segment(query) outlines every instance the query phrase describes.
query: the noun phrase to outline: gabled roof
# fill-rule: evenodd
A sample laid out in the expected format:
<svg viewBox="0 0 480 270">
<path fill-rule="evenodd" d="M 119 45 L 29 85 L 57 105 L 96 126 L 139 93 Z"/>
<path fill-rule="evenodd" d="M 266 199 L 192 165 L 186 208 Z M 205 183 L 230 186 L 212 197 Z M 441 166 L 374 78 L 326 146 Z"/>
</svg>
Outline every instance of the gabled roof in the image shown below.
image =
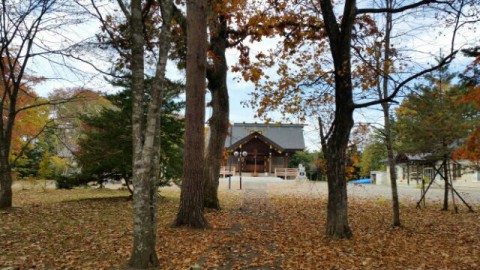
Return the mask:
<svg viewBox="0 0 480 270">
<path fill-rule="evenodd" d="M 395 162 L 396 163 L 415 163 L 419 164 L 430 163 L 438 159 L 433 158 L 431 154 L 398 154 L 394 156 Z"/>
<path fill-rule="evenodd" d="M 245 141 L 246 137 L 253 136 L 255 134 L 263 136 L 264 140 L 271 141 L 275 145 L 284 150 L 303 150 L 305 147 L 303 132 L 304 125 L 298 124 L 266 124 L 244 123 L 234 123 L 229 130 L 231 136 L 227 136 L 225 143 L 225 148 L 230 148 L 230 146 L 236 147 L 241 141 Z"/>
</svg>

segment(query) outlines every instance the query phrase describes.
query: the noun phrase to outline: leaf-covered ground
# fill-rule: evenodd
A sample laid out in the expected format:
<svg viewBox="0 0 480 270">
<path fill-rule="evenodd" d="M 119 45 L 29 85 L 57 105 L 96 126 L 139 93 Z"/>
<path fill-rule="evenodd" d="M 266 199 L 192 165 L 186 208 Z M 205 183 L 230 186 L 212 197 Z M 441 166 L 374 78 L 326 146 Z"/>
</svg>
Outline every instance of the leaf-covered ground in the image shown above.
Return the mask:
<svg viewBox="0 0 480 270">
<path fill-rule="evenodd" d="M 391 217 L 389 201 L 369 199 L 351 201 L 349 211 L 354 237 L 350 240 L 332 240 L 324 237 L 326 213 L 326 199 L 268 193 L 261 186 L 247 191 L 222 191 L 220 194 L 225 210 L 206 213 L 211 226 L 209 230 L 174 229 L 169 226 L 176 213 L 179 195 L 177 190 L 163 191 L 159 209 L 158 240 L 158 252 L 162 269 L 187 269 L 193 266 L 199 269 L 480 269 L 480 214 L 462 211 L 458 214 L 439 211 L 439 204 L 418 211 L 413 204 L 403 203 L 401 211 L 404 227 L 394 229 L 389 226 Z M 57 190 L 24 190 L 15 192 L 15 209 L 0 212 L 0 268 L 9 267 L 16 269 L 109 269 L 123 266 L 129 258 L 132 240 L 132 208 L 126 192 L 117 190 L 77 189 L 69 191 Z"/>
</svg>

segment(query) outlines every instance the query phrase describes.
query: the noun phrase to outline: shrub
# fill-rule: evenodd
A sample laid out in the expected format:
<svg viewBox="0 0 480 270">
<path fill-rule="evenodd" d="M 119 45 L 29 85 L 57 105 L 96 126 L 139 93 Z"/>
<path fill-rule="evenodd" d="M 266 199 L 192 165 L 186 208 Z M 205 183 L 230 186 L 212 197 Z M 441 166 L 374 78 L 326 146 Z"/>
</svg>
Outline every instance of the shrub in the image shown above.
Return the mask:
<svg viewBox="0 0 480 270">
<path fill-rule="evenodd" d="M 92 181 L 96 181 L 96 180 L 81 174 L 75 174 L 73 175 L 68 176 L 60 175 L 56 176 L 56 180 L 57 188 L 60 189 L 71 189 L 78 186 L 85 185 L 89 182 Z"/>
</svg>

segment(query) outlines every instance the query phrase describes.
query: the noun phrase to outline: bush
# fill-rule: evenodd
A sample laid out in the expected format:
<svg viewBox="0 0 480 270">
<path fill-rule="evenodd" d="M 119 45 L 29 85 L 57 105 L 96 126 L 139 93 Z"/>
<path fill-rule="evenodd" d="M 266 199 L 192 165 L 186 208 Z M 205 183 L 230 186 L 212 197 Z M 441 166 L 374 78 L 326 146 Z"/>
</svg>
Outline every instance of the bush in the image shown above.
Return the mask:
<svg viewBox="0 0 480 270">
<path fill-rule="evenodd" d="M 69 176 L 64 176 L 62 175 L 56 176 L 56 184 L 58 189 L 71 189 L 82 185 L 86 185 L 88 182 L 93 181 L 91 178 L 81 174 L 77 174 Z"/>
</svg>

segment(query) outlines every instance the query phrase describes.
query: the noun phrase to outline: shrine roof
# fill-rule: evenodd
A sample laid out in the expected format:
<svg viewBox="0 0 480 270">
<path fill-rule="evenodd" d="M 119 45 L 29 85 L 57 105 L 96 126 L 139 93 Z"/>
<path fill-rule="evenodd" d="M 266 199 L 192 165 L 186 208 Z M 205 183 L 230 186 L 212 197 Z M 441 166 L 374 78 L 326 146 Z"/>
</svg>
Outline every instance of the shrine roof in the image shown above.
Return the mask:
<svg viewBox="0 0 480 270">
<path fill-rule="evenodd" d="M 305 148 L 305 144 L 303 130 L 304 125 L 300 124 L 268 124 L 246 123 L 234 123 L 230 128 L 229 133 L 233 136 L 227 136 L 225 143 L 225 148 L 230 148 L 230 146 L 235 146 L 239 142 L 254 133 L 259 134 L 271 141 L 285 150 L 302 150 Z"/>
</svg>

